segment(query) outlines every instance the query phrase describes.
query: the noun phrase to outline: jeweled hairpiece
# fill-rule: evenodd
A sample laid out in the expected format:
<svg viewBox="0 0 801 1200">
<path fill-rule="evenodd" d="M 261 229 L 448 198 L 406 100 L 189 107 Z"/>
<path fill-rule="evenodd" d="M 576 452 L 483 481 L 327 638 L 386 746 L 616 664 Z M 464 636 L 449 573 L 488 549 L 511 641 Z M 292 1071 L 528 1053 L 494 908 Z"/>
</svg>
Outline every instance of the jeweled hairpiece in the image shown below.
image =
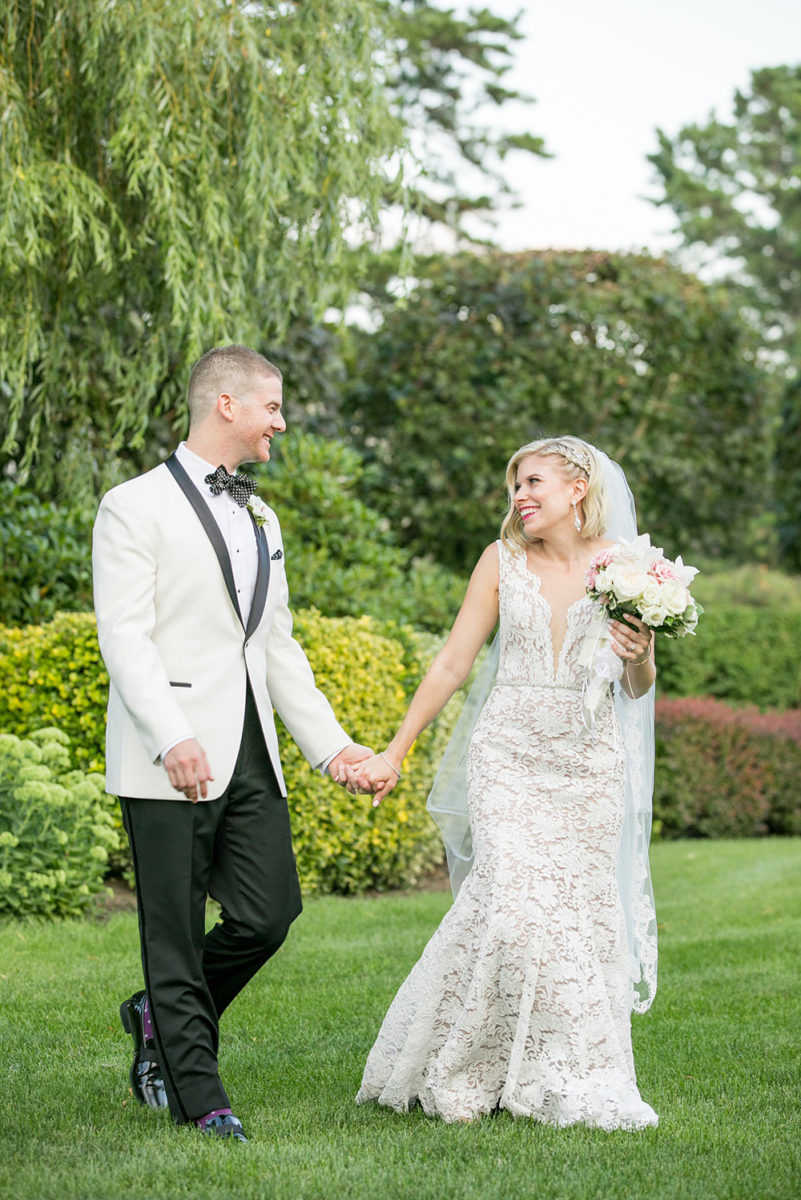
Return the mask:
<svg viewBox="0 0 801 1200">
<path fill-rule="evenodd" d="M 586 473 L 589 479 L 592 464 L 589 456 L 586 451 L 574 448 L 568 444 L 557 442 L 558 452 L 561 456 Z"/>
</svg>

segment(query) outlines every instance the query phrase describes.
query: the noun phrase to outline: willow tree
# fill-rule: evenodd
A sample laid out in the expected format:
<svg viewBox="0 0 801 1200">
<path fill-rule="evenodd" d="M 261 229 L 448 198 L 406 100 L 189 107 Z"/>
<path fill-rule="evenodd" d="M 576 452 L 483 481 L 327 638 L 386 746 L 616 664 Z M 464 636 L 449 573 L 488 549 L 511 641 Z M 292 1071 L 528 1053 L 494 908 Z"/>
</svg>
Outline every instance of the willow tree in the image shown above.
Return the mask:
<svg viewBox="0 0 801 1200">
<path fill-rule="evenodd" d="M 295 311 L 321 311 L 348 293 L 348 230 L 373 223 L 387 193 L 402 132 L 374 66 L 383 37 L 380 6 L 370 0 L 319 0 L 315 3 L 238 3 L 234 0 L 124 0 L 10 0 L 0 21 L 0 368 L 2 453 L 24 473 L 36 462 L 41 485 L 100 476 L 120 446 L 137 445 L 149 423 L 172 410 L 184 388 L 188 364 L 208 346 L 228 339 L 265 347 L 280 339 Z"/>
</svg>

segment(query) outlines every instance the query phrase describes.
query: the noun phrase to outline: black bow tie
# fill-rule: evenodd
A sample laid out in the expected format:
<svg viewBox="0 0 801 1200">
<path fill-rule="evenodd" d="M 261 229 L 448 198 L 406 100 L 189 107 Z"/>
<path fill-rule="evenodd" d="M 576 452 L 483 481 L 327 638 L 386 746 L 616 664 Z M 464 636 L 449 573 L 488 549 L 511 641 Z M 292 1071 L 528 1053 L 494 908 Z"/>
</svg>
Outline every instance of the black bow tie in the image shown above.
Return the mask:
<svg viewBox="0 0 801 1200">
<path fill-rule="evenodd" d="M 246 506 L 250 497 L 256 490 L 257 486 L 255 480 L 244 474 L 229 474 L 224 465 L 219 465 L 215 471 L 205 476 L 205 481 L 210 487 L 212 495 L 219 495 L 223 490 L 227 490 L 236 504 L 242 507 Z"/>
</svg>

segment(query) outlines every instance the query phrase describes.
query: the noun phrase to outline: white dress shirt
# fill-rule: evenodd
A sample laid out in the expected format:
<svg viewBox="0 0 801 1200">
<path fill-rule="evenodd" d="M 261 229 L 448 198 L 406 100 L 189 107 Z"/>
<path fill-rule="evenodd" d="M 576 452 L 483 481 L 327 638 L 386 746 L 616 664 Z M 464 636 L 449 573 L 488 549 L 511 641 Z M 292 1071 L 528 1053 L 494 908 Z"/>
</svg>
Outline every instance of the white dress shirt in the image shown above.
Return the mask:
<svg viewBox="0 0 801 1200">
<path fill-rule="evenodd" d="M 189 450 L 185 442 L 181 442 L 176 451 L 176 457 L 205 501 L 222 534 L 231 562 L 238 602 L 243 624 L 247 626 L 256 582 L 258 566 L 258 555 L 254 521 L 247 507 L 238 505 L 226 490 L 214 496 L 204 478 L 216 470 L 219 464 L 210 464 Z"/>
</svg>

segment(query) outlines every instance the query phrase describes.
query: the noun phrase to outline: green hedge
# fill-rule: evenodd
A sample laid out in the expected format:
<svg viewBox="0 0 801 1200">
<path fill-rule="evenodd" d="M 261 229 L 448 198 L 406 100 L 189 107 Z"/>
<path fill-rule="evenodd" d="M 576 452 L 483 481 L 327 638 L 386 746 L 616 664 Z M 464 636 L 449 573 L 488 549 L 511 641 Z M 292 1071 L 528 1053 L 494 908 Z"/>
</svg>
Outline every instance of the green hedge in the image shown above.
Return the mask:
<svg viewBox="0 0 801 1200">
<path fill-rule="evenodd" d="M 410 758 L 402 782 L 377 811 L 366 797 L 352 797 L 343 789 L 312 772 L 285 731 L 281 730 L 282 756 L 289 795 L 299 871 L 305 891 L 352 892 L 408 885 L 442 858 L 439 834 L 425 812 L 425 798 L 458 708 L 455 702 L 433 729 L 423 734 Z M 76 763 L 88 770 L 103 768 L 105 711 L 108 681 L 99 652 L 92 614 L 60 614 L 46 625 L 0 630 L 0 672 L 7 683 L 0 695 L 0 729 L 22 736 L 45 726 L 58 725 L 71 739 Z M 402 717 L 410 695 L 439 644 L 437 638 L 366 617 L 328 619 L 310 609 L 296 617 L 296 633 L 307 652 L 318 681 L 348 732 L 359 742 L 384 745 Z M 127 846 L 112 865 L 119 870 L 128 870 Z M 109 798 L 107 804 L 119 828 L 116 802 Z"/>
<path fill-rule="evenodd" d="M 700 620 L 696 637 L 676 640 L 658 639 L 656 648 L 659 694 L 673 697 L 710 696 L 735 705 L 755 705 L 763 709 L 787 709 L 801 707 L 801 613 L 770 607 L 724 606 L 707 608 Z"/>
<path fill-rule="evenodd" d="M 105 711 L 108 695 L 108 677 L 99 652 L 94 615 L 86 613 L 60 613 L 45 624 L 13 628 L 0 628 L 0 677 L 5 681 L 0 696 L 0 729 L 22 736 L 47 726 L 56 726 L 69 736 L 76 765 L 91 771 L 103 771 L 105 766 Z"/>
<path fill-rule="evenodd" d="M 801 711 L 762 714 L 752 708 L 738 710 L 711 699 L 660 699 L 656 711 L 656 761 L 654 803 L 654 831 L 662 837 L 741 837 L 771 834 L 801 835 Z"/>
<path fill-rule="evenodd" d="M 60 730 L 45 728 L 24 739 L 8 734 L 0 734 L 0 915 L 59 917 L 81 915 L 95 894 L 102 890 L 109 854 L 117 850 L 120 840 L 107 806 L 102 775 L 73 770 L 69 752 L 69 740 Z"/>
</svg>

